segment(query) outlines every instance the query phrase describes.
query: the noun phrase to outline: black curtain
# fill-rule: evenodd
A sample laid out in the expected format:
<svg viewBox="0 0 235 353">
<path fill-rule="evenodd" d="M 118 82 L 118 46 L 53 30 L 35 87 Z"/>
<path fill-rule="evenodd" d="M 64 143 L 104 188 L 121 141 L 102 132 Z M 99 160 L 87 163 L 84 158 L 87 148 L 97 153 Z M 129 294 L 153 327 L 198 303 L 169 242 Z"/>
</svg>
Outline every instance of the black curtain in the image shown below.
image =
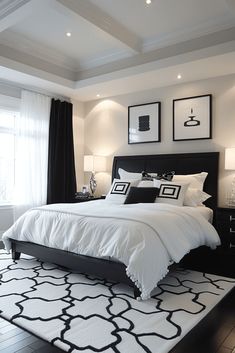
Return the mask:
<svg viewBox="0 0 235 353">
<path fill-rule="evenodd" d="M 54 203 L 71 202 L 74 200 L 76 189 L 76 181 L 74 155 L 73 135 L 72 114 L 72 104 L 70 103 L 58 100 L 52 99 L 50 116 L 49 139 L 48 173 L 47 202 L 49 204 Z"/>
</svg>

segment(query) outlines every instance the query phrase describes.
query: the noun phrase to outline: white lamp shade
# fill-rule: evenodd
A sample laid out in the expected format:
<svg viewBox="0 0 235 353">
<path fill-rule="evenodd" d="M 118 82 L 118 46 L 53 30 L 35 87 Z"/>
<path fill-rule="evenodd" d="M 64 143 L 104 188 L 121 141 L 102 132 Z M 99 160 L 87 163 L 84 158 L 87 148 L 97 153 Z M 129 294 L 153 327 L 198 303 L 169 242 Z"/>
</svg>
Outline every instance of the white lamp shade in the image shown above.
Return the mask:
<svg viewBox="0 0 235 353">
<path fill-rule="evenodd" d="M 97 156 L 89 155 L 85 155 L 84 158 L 84 171 L 87 172 L 105 172 L 106 170 L 106 158 L 103 156 Z"/>
<path fill-rule="evenodd" d="M 235 148 L 226 148 L 225 153 L 225 169 L 228 170 L 235 170 Z"/>
<path fill-rule="evenodd" d="M 84 171 L 86 172 L 90 172 L 94 171 L 94 159 L 93 155 L 85 155 L 84 158 Z"/>
</svg>

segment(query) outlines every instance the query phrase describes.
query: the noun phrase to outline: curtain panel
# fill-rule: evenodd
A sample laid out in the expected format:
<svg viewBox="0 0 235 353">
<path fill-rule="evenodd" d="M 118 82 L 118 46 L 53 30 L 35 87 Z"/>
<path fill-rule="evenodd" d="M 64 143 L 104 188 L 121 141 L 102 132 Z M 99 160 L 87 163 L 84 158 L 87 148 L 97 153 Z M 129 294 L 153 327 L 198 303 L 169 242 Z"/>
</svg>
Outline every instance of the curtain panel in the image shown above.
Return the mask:
<svg viewBox="0 0 235 353">
<path fill-rule="evenodd" d="M 47 203 L 50 204 L 55 203 L 70 202 L 74 201 L 76 189 L 76 179 L 75 168 L 74 153 L 73 134 L 72 115 L 73 107 L 71 103 L 63 101 L 52 99 L 51 104 L 49 136 L 48 170 L 47 199 Z"/>
<path fill-rule="evenodd" d="M 51 99 L 47 96 L 29 91 L 23 90 L 21 96 L 21 103 L 20 116 L 16 119 L 15 128 L 15 171 L 14 220 L 15 220 L 30 208 L 40 206 L 46 204 L 47 198 L 47 177 L 48 155 L 49 122 L 50 114 Z"/>
</svg>

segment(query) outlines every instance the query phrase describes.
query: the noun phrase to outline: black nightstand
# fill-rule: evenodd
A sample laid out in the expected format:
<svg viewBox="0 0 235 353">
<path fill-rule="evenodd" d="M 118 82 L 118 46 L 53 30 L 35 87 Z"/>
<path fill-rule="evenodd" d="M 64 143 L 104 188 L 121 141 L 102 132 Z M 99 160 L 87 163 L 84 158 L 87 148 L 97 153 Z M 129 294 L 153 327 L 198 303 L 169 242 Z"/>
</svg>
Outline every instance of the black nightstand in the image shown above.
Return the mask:
<svg viewBox="0 0 235 353">
<path fill-rule="evenodd" d="M 216 211 L 215 223 L 215 227 L 220 237 L 221 241 L 221 245 L 215 251 L 215 258 L 216 262 L 215 266 L 218 267 L 218 271 L 222 274 L 226 276 L 230 276 L 235 278 L 235 208 L 223 207 L 218 207 Z"/>
<path fill-rule="evenodd" d="M 215 213 L 215 218 L 214 225 L 220 237 L 221 241 L 221 246 L 219 246 L 214 250 L 212 250 L 208 247 L 201 247 L 193 250 L 187 255 L 184 258 L 181 262 L 183 267 L 195 270 L 214 274 L 224 276 L 235 278 L 235 208 L 218 207 Z"/>
<path fill-rule="evenodd" d="M 223 250 L 234 255 L 235 257 L 235 208 L 218 207 L 216 213 L 216 221 L 215 226 L 220 236 L 222 244 L 221 247 Z"/>
</svg>

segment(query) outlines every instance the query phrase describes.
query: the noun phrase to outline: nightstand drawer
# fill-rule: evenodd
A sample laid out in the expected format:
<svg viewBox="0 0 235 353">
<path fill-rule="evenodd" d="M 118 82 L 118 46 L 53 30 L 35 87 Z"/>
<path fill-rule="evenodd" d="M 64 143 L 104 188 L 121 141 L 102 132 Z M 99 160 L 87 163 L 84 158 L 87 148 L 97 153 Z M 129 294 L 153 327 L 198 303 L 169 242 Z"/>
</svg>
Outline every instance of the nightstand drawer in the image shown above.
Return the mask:
<svg viewBox="0 0 235 353">
<path fill-rule="evenodd" d="M 235 209 L 229 208 L 218 208 L 216 214 L 216 228 L 220 236 L 222 244 L 222 248 L 228 250 L 231 254 L 235 253 Z"/>
<path fill-rule="evenodd" d="M 220 232 L 221 232 L 225 233 L 229 235 L 234 235 L 235 237 L 235 223 L 232 222 L 232 223 L 217 221 L 216 226 L 217 226 L 217 230 Z"/>
</svg>

